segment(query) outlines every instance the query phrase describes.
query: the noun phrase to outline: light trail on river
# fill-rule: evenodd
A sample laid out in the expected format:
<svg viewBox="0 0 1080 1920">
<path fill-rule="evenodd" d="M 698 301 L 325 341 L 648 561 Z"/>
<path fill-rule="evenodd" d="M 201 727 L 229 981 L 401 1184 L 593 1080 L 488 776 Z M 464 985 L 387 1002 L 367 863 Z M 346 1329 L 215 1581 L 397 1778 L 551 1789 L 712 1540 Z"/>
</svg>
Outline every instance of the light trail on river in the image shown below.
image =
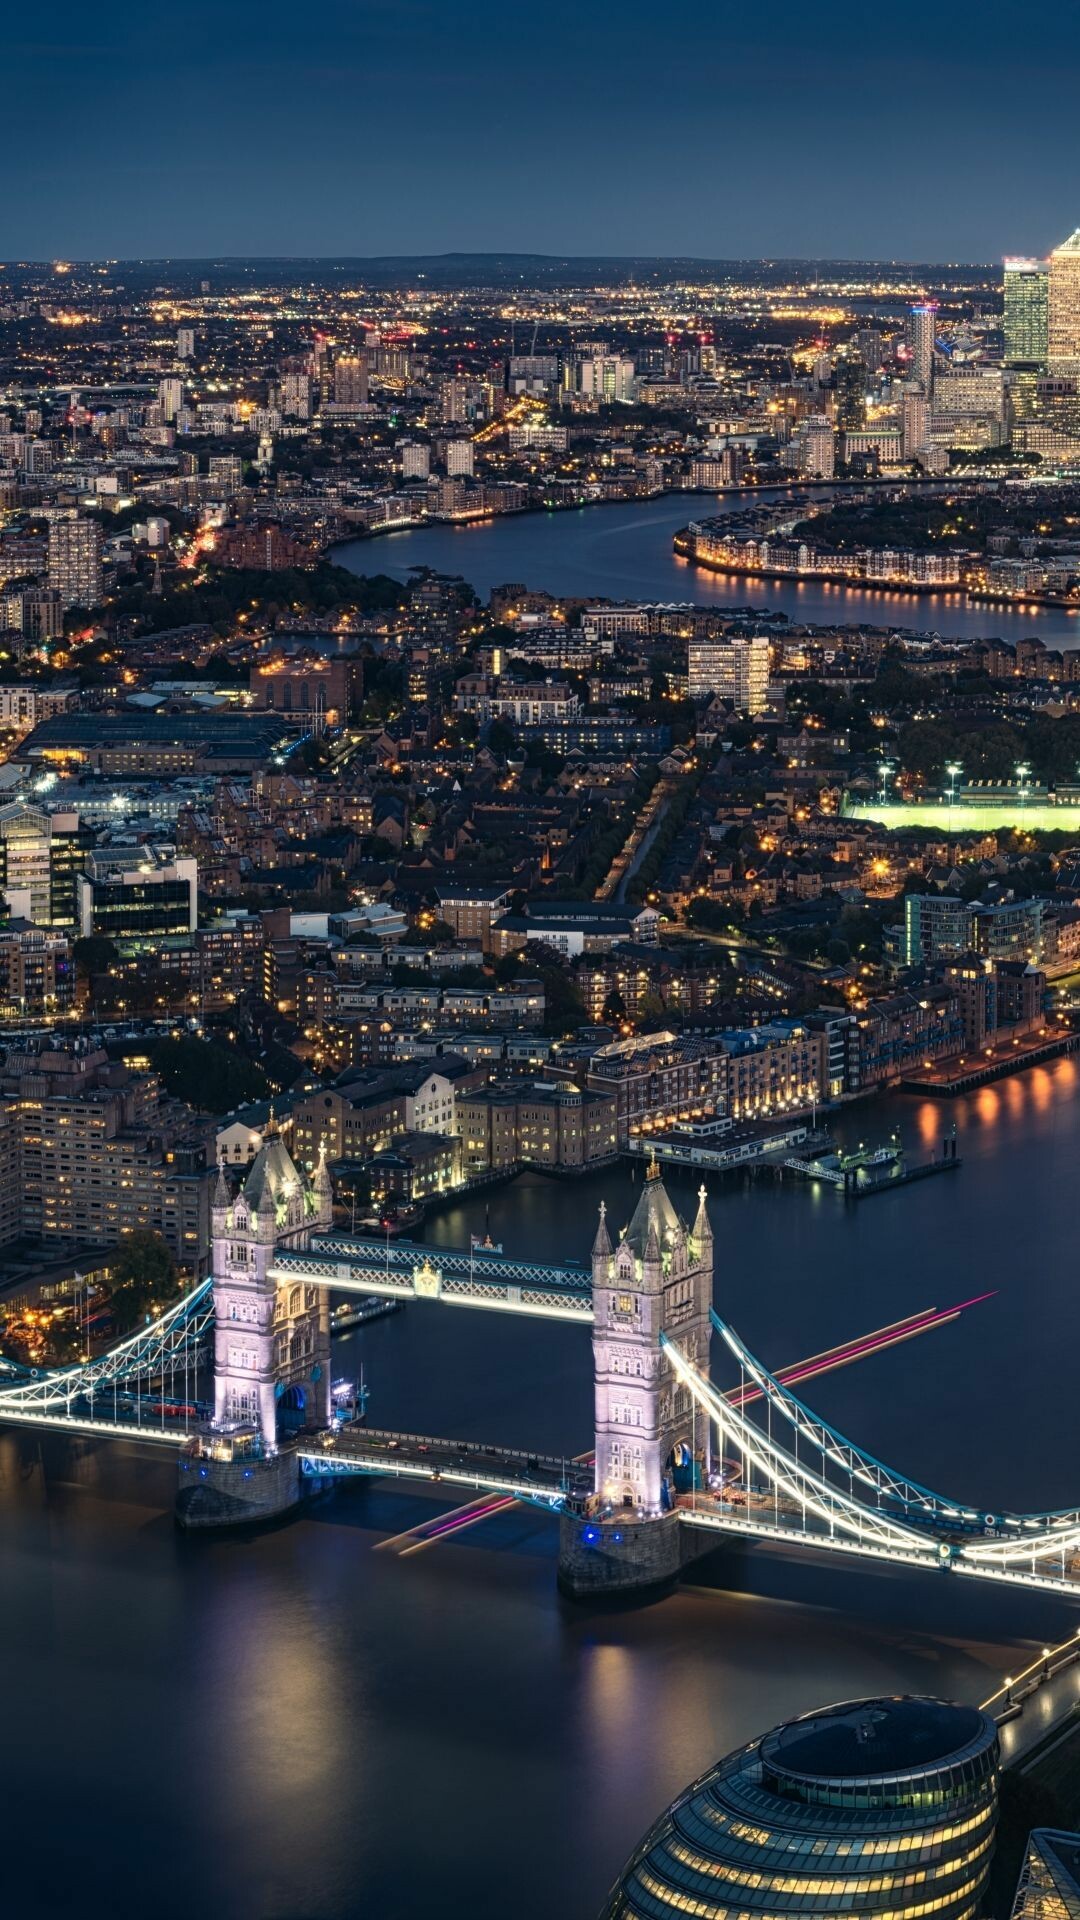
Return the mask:
<svg viewBox="0 0 1080 1920">
<path fill-rule="evenodd" d="M 927 1309 L 776 1371 L 776 1379 L 788 1387 L 830 1372 L 957 1321 L 964 1312 L 996 1296 L 996 1289 L 949 1307 Z M 483 1496 L 377 1543 L 377 1548 L 395 1548 L 400 1557 L 416 1553 L 449 1538 L 455 1538 L 473 1526 L 524 1503 L 514 1496 L 492 1494 Z M 761 1388 L 754 1386 L 728 1390 L 724 1398 L 740 1409 L 763 1397 Z M 592 1451 L 575 1456 L 575 1463 L 587 1463 L 593 1459 Z"/>
</svg>

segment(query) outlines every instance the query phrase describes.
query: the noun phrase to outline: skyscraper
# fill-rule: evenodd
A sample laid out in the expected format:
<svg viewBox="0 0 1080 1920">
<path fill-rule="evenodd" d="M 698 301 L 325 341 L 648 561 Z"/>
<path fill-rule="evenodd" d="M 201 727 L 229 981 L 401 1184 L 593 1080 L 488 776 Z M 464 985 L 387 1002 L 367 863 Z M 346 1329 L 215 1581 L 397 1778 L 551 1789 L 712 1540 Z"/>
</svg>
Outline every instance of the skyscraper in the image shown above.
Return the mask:
<svg viewBox="0 0 1080 1920">
<path fill-rule="evenodd" d="M 311 392 L 312 384 L 310 375 L 305 372 L 286 372 L 282 382 L 282 411 L 287 416 L 305 420 L 311 416 Z"/>
<path fill-rule="evenodd" d="M 159 381 L 158 392 L 158 402 L 163 420 L 167 423 L 174 422 L 183 404 L 183 385 L 180 378 L 169 376 Z"/>
<path fill-rule="evenodd" d="M 920 381 L 926 394 L 931 394 L 937 310 L 937 303 L 929 302 L 913 305 L 909 312 L 907 326 L 907 343 L 909 350 L 912 375 Z"/>
<path fill-rule="evenodd" d="M 1006 365 L 1016 369 L 1037 370 L 1046 366 L 1048 352 L 1049 264 L 1044 260 L 1014 257 L 1004 260 L 1004 356 Z"/>
<path fill-rule="evenodd" d="M 912 380 L 905 385 L 902 398 L 901 442 L 902 456 L 905 460 L 911 460 L 924 451 L 929 443 L 929 405 L 925 389 L 920 381 Z"/>
<path fill-rule="evenodd" d="M 856 352 L 850 351 L 837 361 L 835 367 L 835 415 L 837 428 L 855 430 L 865 427 L 868 374 L 867 365 Z"/>
<path fill-rule="evenodd" d="M 1080 227 L 1070 237 L 1050 254 L 1049 267 L 1048 357 L 1050 362 L 1080 362 Z"/>
<path fill-rule="evenodd" d="M 714 694 L 725 700 L 731 700 L 738 711 L 754 715 L 767 709 L 770 662 L 770 644 L 765 636 L 729 640 L 718 637 L 691 638 L 688 649 L 688 691 L 692 700 Z"/>
<path fill-rule="evenodd" d="M 102 560 L 103 530 L 98 522 L 73 516 L 54 518 L 49 527 L 48 586 L 59 592 L 64 609 L 77 606 L 89 609 L 100 605 L 103 588 Z"/>
<path fill-rule="evenodd" d="M 366 352 L 353 355 L 341 355 L 335 360 L 333 378 L 334 404 L 351 407 L 365 406 L 368 402 L 368 366 Z"/>
<path fill-rule="evenodd" d="M 875 328 L 860 328 L 855 336 L 855 343 L 858 354 L 870 373 L 878 373 L 883 363 L 884 354 L 883 345 L 883 336 L 880 330 Z"/>
<path fill-rule="evenodd" d="M 835 439 L 831 420 L 825 415 L 811 415 L 806 421 L 803 429 L 804 451 L 804 472 L 808 478 L 832 479 L 835 472 Z"/>
<path fill-rule="evenodd" d="M 194 329 L 187 327 L 180 327 L 177 334 L 176 351 L 178 359 L 193 359 L 195 352 L 195 334 Z"/>
</svg>

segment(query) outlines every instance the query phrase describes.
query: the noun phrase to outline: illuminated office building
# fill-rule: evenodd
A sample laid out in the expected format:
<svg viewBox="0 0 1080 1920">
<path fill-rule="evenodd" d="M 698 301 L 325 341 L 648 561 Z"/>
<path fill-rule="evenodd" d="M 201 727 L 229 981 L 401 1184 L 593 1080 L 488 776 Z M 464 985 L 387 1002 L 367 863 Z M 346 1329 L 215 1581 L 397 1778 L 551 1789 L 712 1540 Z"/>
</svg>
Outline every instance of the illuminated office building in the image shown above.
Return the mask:
<svg viewBox="0 0 1080 1920">
<path fill-rule="evenodd" d="M 1048 332 L 1048 358 L 1050 363 L 1080 363 L 1080 227 L 1070 237 L 1051 253 L 1049 263 Z"/>
<path fill-rule="evenodd" d="M 1006 366 L 1023 370 L 1037 370 L 1045 367 L 1048 353 L 1049 267 L 1046 261 L 1023 258 L 1007 258 L 1004 263 L 1004 357 Z"/>
<path fill-rule="evenodd" d="M 929 395 L 932 385 L 936 324 L 938 309 L 936 302 L 916 304 L 909 311 L 907 326 L 907 344 L 909 349 L 911 370 L 914 378 L 920 381 L 925 392 Z"/>
<path fill-rule="evenodd" d="M 920 1697 L 888 1697 L 837 1705 L 788 1722 L 721 1761 L 684 1792 L 646 1835 L 609 1896 L 602 1920 L 660 1920 L 690 1913 L 704 1920 L 804 1920 L 835 1920 L 855 1912 L 865 1920 L 969 1920 L 978 1911 L 987 1881 L 997 1819 L 998 1741 L 995 1724 L 983 1711 Z"/>
</svg>

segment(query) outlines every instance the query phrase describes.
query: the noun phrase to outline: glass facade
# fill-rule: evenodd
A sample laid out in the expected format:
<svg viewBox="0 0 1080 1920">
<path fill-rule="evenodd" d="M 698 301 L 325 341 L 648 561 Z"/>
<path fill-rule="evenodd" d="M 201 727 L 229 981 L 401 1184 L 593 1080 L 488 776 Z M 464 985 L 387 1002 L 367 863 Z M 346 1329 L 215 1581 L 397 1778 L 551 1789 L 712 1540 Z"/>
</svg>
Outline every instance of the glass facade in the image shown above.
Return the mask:
<svg viewBox="0 0 1080 1920">
<path fill-rule="evenodd" d="M 918 1920 L 933 1913 L 945 1920 L 967 1920 L 975 1914 L 986 1886 L 997 1816 L 998 1741 L 994 1723 L 980 1711 L 922 1698 L 885 1698 L 833 1707 L 785 1725 L 723 1760 L 682 1795 L 646 1836 L 609 1897 L 602 1920 L 666 1920 L 685 1913 L 706 1920 L 788 1920 L 857 1914 L 871 1920 Z M 1080 1920 L 1056 1912 L 1045 1920 Z"/>
<path fill-rule="evenodd" d="M 1048 355 L 1049 267 L 1046 261 L 1028 259 L 1006 259 L 1004 266 L 1004 329 L 1005 365 L 1014 368 L 1034 370 L 1045 368 Z"/>
<path fill-rule="evenodd" d="M 1080 1834 L 1048 1829 L 1035 1829 L 1031 1833 L 1013 1904 L 1012 1920 L 1080 1920 Z"/>
<path fill-rule="evenodd" d="M 1080 228 L 1050 254 L 1049 267 L 1048 359 L 1052 366 L 1054 362 L 1080 363 Z"/>
</svg>

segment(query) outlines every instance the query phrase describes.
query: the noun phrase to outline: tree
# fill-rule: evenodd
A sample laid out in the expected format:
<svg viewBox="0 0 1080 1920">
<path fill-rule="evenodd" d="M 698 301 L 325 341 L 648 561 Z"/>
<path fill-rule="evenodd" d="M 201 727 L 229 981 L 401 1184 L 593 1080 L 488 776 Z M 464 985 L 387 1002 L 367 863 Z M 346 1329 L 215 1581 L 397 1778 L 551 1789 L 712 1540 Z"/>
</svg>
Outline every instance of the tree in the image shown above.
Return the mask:
<svg viewBox="0 0 1080 1920">
<path fill-rule="evenodd" d="M 111 1308 L 118 1332 L 131 1330 L 153 1304 L 164 1305 L 176 1291 L 176 1268 L 171 1251 L 161 1235 L 148 1229 L 135 1229 L 121 1241 L 118 1253 L 112 1267 Z"/>
<path fill-rule="evenodd" d="M 119 952 L 113 941 L 104 935 L 89 935 L 76 940 L 73 947 L 73 956 L 79 977 L 86 980 L 111 971 L 119 962 Z"/>
<path fill-rule="evenodd" d="M 706 897 L 695 897 L 686 909 L 685 918 L 690 926 L 709 932 L 722 932 L 740 923 L 740 912 L 737 902 L 727 902 Z"/>
<path fill-rule="evenodd" d="M 494 719 L 488 729 L 487 744 L 492 754 L 504 757 L 512 752 L 516 744 L 516 736 L 512 727 L 500 719 Z"/>
<path fill-rule="evenodd" d="M 620 990 L 616 987 L 610 990 L 605 1000 L 602 1011 L 602 1018 L 606 1024 L 617 1025 L 626 1019 L 626 1006 L 624 998 Z"/>
<path fill-rule="evenodd" d="M 151 1063 L 162 1079 L 168 1092 L 195 1107 L 215 1113 L 227 1112 L 244 1103 L 265 1097 L 269 1090 L 268 1078 L 260 1066 L 230 1046 L 190 1036 L 176 1039 L 168 1038 L 155 1042 L 150 1050 Z"/>
</svg>

